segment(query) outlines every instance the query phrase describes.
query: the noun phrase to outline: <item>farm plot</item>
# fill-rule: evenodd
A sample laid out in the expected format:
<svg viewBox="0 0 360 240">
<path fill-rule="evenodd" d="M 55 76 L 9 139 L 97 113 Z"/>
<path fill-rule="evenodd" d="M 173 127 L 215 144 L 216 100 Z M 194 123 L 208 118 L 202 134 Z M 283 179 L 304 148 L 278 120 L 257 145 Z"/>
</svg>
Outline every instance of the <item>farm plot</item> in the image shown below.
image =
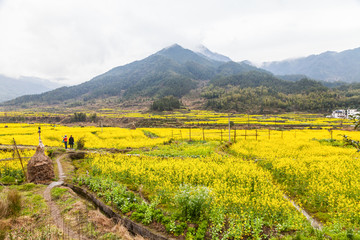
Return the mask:
<svg viewBox="0 0 360 240">
<path fill-rule="evenodd" d="M 250 140 L 247 141 L 243 140 L 239 141 L 231 147 L 231 151 L 240 158 L 247 159 L 251 162 L 255 162 L 264 169 L 269 171 L 278 185 L 289 195 L 297 201 L 309 211 L 318 219 L 324 223 L 324 230 L 330 234 L 339 234 L 343 231 L 353 231 L 360 228 L 360 166 L 359 155 L 354 148 L 345 146 L 342 141 L 328 138 L 324 139 L 324 131 L 307 131 L 297 131 L 297 135 L 293 134 L 293 138 L 279 139 L 275 141 L 264 139 L 258 141 Z M 359 132 L 347 132 L 337 131 L 334 135 L 339 139 L 344 134 L 352 136 L 355 139 L 360 139 Z"/>
<path fill-rule="evenodd" d="M 90 178 L 82 175 L 74 181 L 86 185 L 101 196 L 118 206 L 122 210 L 133 218 L 138 219 L 141 214 L 147 224 L 164 224 L 168 232 L 178 235 L 186 234 L 189 239 L 196 236 L 202 236 L 200 232 L 212 239 L 252 237 L 256 238 L 277 237 L 298 232 L 310 232 L 311 226 L 302 215 L 284 198 L 281 190 L 272 184 L 272 175 L 254 163 L 231 157 L 214 156 L 202 158 L 164 158 L 144 156 L 127 156 L 119 154 L 91 154 L 88 160 L 91 169 Z M 126 185 L 129 189 L 133 189 L 141 193 L 153 203 L 165 210 L 173 213 L 169 219 L 158 218 L 136 206 L 136 200 L 128 202 L 129 196 L 119 199 L 115 196 L 111 196 L 113 190 L 118 183 Z"/>
<path fill-rule="evenodd" d="M 14 154 L 13 156 L 13 151 L 0 151 L 0 183 L 5 183 L 9 184 L 14 183 L 21 183 L 25 180 L 25 176 L 23 170 L 22 166 L 26 170 L 27 163 L 32 155 L 35 153 L 35 150 L 26 150 L 21 149 L 19 152 L 22 158 L 22 162 L 23 166 L 21 165 L 21 163 L 20 159 L 16 157 L 13 160 Z"/>
</svg>

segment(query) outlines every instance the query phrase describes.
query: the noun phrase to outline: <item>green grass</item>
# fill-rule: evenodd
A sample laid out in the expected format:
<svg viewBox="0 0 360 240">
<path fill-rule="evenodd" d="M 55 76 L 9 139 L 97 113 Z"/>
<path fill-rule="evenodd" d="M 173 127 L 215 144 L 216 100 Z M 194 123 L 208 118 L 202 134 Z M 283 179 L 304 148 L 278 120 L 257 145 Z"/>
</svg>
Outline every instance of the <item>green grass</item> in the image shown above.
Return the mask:
<svg viewBox="0 0 360 240">
<path fill-rule="evenodd" d="M 136 150 L 131 153 L 153 156 L 168 157 L 203 157 L 212 155 L 216 149 L 220 144 L 219 142 L 214 142 L 194 141 L 190 142 L 184 141 L 180 142 L 176 141 L 168 145 L 163 145 L 157 146 L 146 152 L 147 151 Z"/>
<path fill-rule="evenodd" d="M 30 191 L 38 187 L 37 186 L 37 185 L 33 183 L 28 183 L 21 185 L 16 188 L 20 191 Z"/>
<path fill-rule="evenodd" d="M 158 138 L 159 136 L 152 132 L 146 130 L 142 130 L 145 136 L 147 136 L 149 138 Z"/>
<path fill-rule="evenodd" d="M 319 139 L 313 138 L 312 140 L 320 142 L 323 145 L 325 145 L 339 147 L 346 147 L 350 148 L 353 146 L 349 146 L 345 145 L 344 141 L 333 139 Z"/>
<path fill-rule="evenodd" d="M 51 189 L 51 195 L 52 199 L 55 199 L 56 200 L 61 198 L 68 190 L 69 189 L 61 188 L 54 187 L 56 188 Z"/>
</svg>

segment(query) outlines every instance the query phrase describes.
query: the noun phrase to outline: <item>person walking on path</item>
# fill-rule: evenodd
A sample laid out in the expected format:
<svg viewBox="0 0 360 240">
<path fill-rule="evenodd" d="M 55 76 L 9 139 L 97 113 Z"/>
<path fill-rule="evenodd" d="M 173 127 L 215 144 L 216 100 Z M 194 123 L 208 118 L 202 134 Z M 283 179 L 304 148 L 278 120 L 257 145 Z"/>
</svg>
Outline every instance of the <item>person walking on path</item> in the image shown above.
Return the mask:
<svg viewBox="0 0 360 240">
<path fill-rule="evenodd" d="M 73 139 L 72 134 L 69 139 L 69 145 L 72 150 L 74 143 L 74 137 Z"/>
<path fill-rule="evenodd" d="M 63 142 L 65 145 L 65 149 L 67 149 L 67 143 L 68 139 L 66 134 L 63 138 Z"/>
</svg>

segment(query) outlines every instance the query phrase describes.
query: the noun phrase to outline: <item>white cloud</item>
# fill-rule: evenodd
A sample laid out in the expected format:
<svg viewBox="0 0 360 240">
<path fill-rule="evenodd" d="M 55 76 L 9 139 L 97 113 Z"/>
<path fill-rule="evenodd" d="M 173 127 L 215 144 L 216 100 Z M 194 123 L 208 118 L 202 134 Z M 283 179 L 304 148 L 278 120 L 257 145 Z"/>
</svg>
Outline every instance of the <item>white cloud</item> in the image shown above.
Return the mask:
<svg viewBox="0 0 360 240">
<path fill-rule="evenodd" d="M 28 75 L 51 79 L 64 79 L 73 84 L 85 81 L 114 67 L 144 58 L 166 46 L 176 43 L 190 48 L 202 43 L 213 51 L 227 55 L 234 60 L 240 61 L 246 59 L 258 62 L 302 56 L 329 50 L 339 51 L 360 46 L 360 0 L 308 0 L 300 1 L 290 0 L 286 1 L 278 0 L 269 1 L 263 0 L 248 1 L 244 0 L 181 0 L 154 0 L 150 1 L 142 0 L 127 1 L 123 0 L 32 0 L 0 0 L 0 73 L 11 76 Z"/>
</svg>

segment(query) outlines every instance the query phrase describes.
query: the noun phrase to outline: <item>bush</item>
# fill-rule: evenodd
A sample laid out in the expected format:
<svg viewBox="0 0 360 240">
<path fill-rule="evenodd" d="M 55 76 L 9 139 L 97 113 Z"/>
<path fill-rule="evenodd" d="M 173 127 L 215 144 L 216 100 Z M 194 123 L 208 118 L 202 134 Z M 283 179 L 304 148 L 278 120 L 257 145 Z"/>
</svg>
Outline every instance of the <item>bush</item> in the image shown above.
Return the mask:
<svg viewBox="0 0 360 240">
<path fill-rule="evenodd" d="M 7 184 L 14 184 L 16 183 L 16 179 L 12 176 L 6 176 L 2 178 L 1 177 L 1 182 Z"/>
<path fill-rule="evenodd" d="M 80 150 L 84 149 L 85 147 L 85 142 L 86 142 L 84 138 L 85 137 L 81 137 L 77 142 L 77 149 Z"/>
<path fill-rule="evenodd" d="M 179 192 L 175 196 L 175 201 L 183 216 L 184 217 L 189 220 L 195 220 L 195 221 L 200 219 L 201 214 L 206 214 L 210 206 L 212 199 L 210 191 L 207 187 L 203 186 L 193 186 L 185 184 L 185 185 L 180 186 Z"/>
<path fill-rule="evenodd" d="M 8 206 L 6 202 L 7 201 L 0 200 L 0 219 L 2 218 L 6 218 L 4 217 L 8 216 L 9 212 L 8 214 L 9 210 L 8 212 Z"/>
<path fill-rule="evenodd" d="M 12 189 L 7 192 L 7 198 L 4 200 L 0 200 L 0 218 L 4 218 L 12 215 L 16 215 L 20 212 L 21 208 L 21 196 L 17 190 L 14 190 Z"/>
<path fill-rule="evenodd" d="M 90 114 L 89 119 L 91 122 L 97 122 L 98 118 L 96 113 L 92 113 L 94 114 Z"/>
<path fill-rule="evenodd" d="M 7 232 L 10 230 L 10 227 L 6 224 L 0 220 L 0 240 L 2 240 L 6 239 Z M 0 217 L 1 219 L 1 215 Z"/>
<path fill-rule="evenodd" d="M 16 215 L 20 212 L 21 208 L 21 196 L 17 190 L 10 189 L 12 190 L 9 190 L 7 197 L 8 206 L 10 215 Z"/>
</svg>

